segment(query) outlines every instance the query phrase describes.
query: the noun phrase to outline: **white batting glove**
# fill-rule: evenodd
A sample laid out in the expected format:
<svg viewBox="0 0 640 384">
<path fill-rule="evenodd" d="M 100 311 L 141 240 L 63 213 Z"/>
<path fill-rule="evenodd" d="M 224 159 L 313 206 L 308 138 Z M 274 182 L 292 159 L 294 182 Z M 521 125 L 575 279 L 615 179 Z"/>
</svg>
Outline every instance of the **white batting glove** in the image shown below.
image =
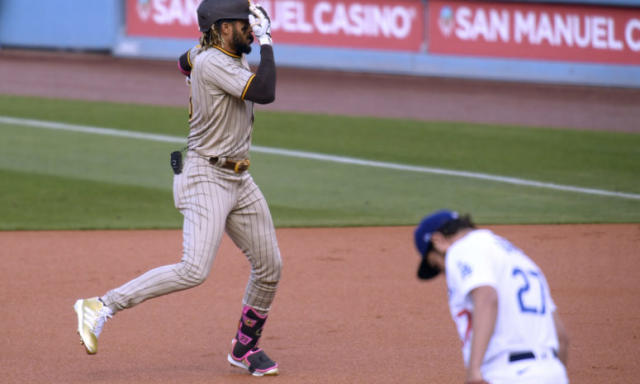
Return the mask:
<svg viewBox="0 0 640 384">
<path fill-rule="evenodd" d="M 249 21 L 253 31 L 261 46 L 265 44 L 272 45 L 271 30 L 271 22 L 269 17 L 266 11 L 262 6 L 251 3 L 250 8 Z"/>
</svg>

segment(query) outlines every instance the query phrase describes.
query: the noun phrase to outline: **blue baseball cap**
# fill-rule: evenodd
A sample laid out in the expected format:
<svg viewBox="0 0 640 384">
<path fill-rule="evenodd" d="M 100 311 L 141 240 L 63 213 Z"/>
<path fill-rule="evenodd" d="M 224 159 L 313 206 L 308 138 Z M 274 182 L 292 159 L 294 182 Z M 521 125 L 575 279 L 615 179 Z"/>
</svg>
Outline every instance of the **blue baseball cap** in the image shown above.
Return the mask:
<svg viewBox="0 0 640 384">
<path fill-rule="evenodd" d="M 428 263 L 427 259 L 427 255 L 433 246 L 431 240 L 433 233 L 436 232 L 449 222 L 458 218 L 459 216 L 458 212 L 447 210 L 439 210 L 424 217 L 414 232 L 415 245 L 422 259 L 417 272 L 419 278 L 425 280 L 430 279 L 436 276 L 441 272 L 439 268 L 435 267 Z"/>
</svg>

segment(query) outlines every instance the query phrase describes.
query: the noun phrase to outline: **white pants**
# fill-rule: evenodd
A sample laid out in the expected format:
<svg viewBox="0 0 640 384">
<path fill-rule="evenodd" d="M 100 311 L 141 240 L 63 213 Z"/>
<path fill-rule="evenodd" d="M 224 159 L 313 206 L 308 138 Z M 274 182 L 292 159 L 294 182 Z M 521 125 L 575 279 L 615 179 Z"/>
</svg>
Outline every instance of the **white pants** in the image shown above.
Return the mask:
<svg viewBox="0 0 640 384">
<path fill-rule="evenodd" d="M 566 384 L 569 382 L 564 364 L 551 353 L 549 352 L 544 354 L 538 353 L 535 358 L 521 360 L 513 362 L 508 362 L 508 354 L 500 358 L 495 359 L 489 364 L 483 365 L 482 370 L 483 378 L 488 382 L 492 384 Z"/>
</svg>

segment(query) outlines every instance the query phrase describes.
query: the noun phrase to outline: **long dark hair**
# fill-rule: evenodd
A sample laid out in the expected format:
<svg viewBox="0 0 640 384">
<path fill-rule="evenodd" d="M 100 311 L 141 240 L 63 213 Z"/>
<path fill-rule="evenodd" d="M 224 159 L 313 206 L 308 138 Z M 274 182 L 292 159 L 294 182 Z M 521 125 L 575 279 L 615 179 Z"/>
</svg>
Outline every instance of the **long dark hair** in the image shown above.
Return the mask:
<svg viewBox="0 0 640 384">
<path fill-rule="evenodd" d="M 445 237 L 451 236 L 464 229 L 475 229 L 476 227 L 471 218 L 470 215 L 464 215 L 449 221 L 442 226 L 438 231 L 442 233 Z"/>
</svg>

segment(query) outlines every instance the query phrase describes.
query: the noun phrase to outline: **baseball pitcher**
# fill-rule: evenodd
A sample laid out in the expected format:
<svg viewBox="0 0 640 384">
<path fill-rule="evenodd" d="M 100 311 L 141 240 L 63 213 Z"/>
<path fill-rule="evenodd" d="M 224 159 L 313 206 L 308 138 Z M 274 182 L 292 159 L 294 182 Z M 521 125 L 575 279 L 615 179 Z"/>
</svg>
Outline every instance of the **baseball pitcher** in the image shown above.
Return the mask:
<svg viewBox="0 0 640 384">
<path fill-rule="evenodd" d="M 568 336 L 557 312 L 545 276 L 537 265 L 519 249 L 506 240 L 485 229 L 476 229 L 469 216 L 459 216 L 455 211 L 442 210 L 425 217 L 415 231 L 415 245 L 422 258 L 418 271 L 418 278 L 431 279 L 442 271 L 446 273 L 450 311 L 463 344 L 462 349 L 467 383 L 516 384 L 563 384 L 568 382 L 565 366 L 567 362 Z"/>
<path fill-rule="evenodd" d="M 258 345 L 281 275 L 281 259 L 272 218 L 264 197 L 249 173 L 249 152 L 254 119 L 253 103 L 271 103 L 275 98 L 276 72 L 270 32 L 270 20 L 265 10 L 244 0 L 203 0 L 197 10 L 199 29 L 202 33 L 199 44 L 180 57 L 178 65 L 190 83 L 189 117 L 190 129 L 185 154 L 178 150 L 171 155 L 171 165 L 175 173 L 173 185 L 175 207 L 183 214 L 183 254 L 180 263 L 155 268 L 99 297 L 78 300 L 75 304 L 81 340 L 89 354 L 97 353 L 97 340 L 107 319 L 117 312 L 158 296 L 194 287 L 204 282 L 208 275 L 225 231 L 246 256 L 252 268 L 244 296 L 238 329 L 232 340 L 228 362 L 257 376 L 278 375 L 279 367 Z M 245 55 L 251 51 L 252 33 L 259 39 L 261 61 L 255 74 L 250 70 Z"/>
</svg>

